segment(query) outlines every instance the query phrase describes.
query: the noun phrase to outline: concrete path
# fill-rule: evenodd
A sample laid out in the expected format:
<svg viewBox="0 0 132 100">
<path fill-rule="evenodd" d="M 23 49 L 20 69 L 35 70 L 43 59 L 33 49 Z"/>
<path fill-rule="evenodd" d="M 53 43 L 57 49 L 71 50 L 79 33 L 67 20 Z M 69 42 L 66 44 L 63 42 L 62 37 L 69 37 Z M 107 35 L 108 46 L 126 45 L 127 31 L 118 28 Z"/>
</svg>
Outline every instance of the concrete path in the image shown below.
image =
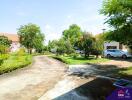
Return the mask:
<svg viewBox="0 0 132 100">
<path fill-rule="evenodd" d="M 35 57 L 34 58 L 34 62 L 31 66 L 21 69 L 14 71 L 13 72 L 2 75 L 0 75 L 0 100 L 36 100 L 47 91 L 52 88 L 53 88 L 56 83 L 60 80 L 61 80 L 62 76 L 64 75 L 65 69 L 66 68 L 64 64 L 51 58 L 49 58 L 45 56 L 37 56 Z"/>
<path fill-rule="evenodd" d="M 109 67 L 111 70 L 111 67 L 106 66 L 110 64 L 114 65 L 113 64 L 115 63 L 110 62 L 106 64 L 104 62 L 104 66 L 102 69 L 100 66 L 96 67 L 95 65 L 78 65 L 70 67 L 69 67 L 68 71 L 70 72 L 66 73 L 68 67 L 64 64 L 57 60 L 44 56 L 38 56 L 34 57 L 34 63 L 31 65 L 27 67 L 6 74 L 0 75 L 0 100 L 94 100 L 91 98 L 93 97 L 100 96 L 102 94 L 97 95 L 100 92 L 94 89 L 97 89 L 108 88 L 109 86 L 108 93 L 106 91 L 102 93 L 107 93 L 106 96 L 111 90 L 112 84 L 109 80 L 101 80 L 91 76 L 92 75 L 99 75 L 104 73 L 106 76 L 106 70 L 104 71 L 105 66 L 109 71 Z M 92 96 L 90 95 L 91 85 L 92 85 L 94 93 L 91 94 L 94 95 Z M 78 74 L 79 78 L 75 75 L 73 75 L 69 76 L 69 73 Z M 84 76 L 88 76 L 88 78 L 82 78 L 82 73 L 83 75 Z M 101 83 L 111 83 L 107 85 Z M 113 66 L 113 70 L 114 69 L 118 66 Z M 130 62 L 126 64 L 132 64 L 130 60 Z M 83 91 L 88 91 L 86 92 L 83 93 Z M 102 85 L 102 88 L 99 87 Z M 81 92 L 79 91 L 82 91 L 82 95 Z M 100 65 L 103 66 L 103 64 Z M 85 93 L 86 97 L 84 95 Z"/>
</svg>

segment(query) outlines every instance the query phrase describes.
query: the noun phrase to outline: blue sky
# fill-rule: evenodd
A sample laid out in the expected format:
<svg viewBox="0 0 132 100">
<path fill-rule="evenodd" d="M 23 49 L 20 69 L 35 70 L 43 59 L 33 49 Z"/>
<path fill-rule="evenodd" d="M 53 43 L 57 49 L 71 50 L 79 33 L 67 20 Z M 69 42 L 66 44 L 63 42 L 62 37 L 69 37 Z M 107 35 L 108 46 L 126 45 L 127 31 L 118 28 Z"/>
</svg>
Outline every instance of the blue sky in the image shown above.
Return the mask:
<svg viewBox="0 0 132 100">
<path fill-rule="evenodd" d="M 104 23 L 104 19 L 105 17 L 99 14 L 99 9 L 101 8 L 102 2 L 104 0 L 2 0 L 0 4 L 0 32 L 12 33 L 13 34 L 17 33 L 17 29 L 22 25 L 29 23 L 33 23 L 38 25 L 40 26 L 42 31 L 45 35 L 46 37 L 46 41 L 50 40 L 57 39 L 61 36 L 63 30 L 68 28 L 70 24 L 78 24 L 82 29 L 84 31 L 93 32 L 91 33 L 96 34 L 101 33 L 103 28 L 106 28 L 106 25 L 102 24 Z"/>
</svg>

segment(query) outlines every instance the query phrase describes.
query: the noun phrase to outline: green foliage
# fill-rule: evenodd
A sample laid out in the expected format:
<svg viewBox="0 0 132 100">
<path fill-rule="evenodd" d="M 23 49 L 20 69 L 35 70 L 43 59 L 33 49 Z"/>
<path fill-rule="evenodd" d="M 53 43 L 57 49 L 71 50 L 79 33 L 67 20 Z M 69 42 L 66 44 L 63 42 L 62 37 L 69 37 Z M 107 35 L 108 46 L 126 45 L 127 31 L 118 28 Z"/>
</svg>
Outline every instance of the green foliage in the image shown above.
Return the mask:
<svg viewBox="0 0 132 100">
<path fill-rule="evenodd" d="M 5 36 L 0 36 L 0 45 L 3 45 L 9 47 L 11 43 L 10 39 L 9 41 L 8 38 Z"/>
<path fill-rule="evenodd" d="M 50 56 L 58 60 L 63 62 L 64 63 L 71 65 L 76 64 L 89 64 L 89 63 L 93 64 L 97 64 L 97 63 L 109 61 L 108 59 L 103 58 L 99 58 L 97 59 L 93 56 L 91 56 L 87 59 L 83 57 L 79 56 L 78 56 L 74 58 L 73 56 Z"/>
<path fill-rule="evenodd" d="M 9 48 L 8 50 L 8 46 L 4 45 L 0 45 L 0 54 L 4 54 L 8 52 Z"/>
<path fill-rule="evenodd" d="M 28 65 L 32 62 L 32 56 L 30 55 L 18 56 L 14 55 L 10 55 L 8 59 L 3 61 L 2 65 L 0 67 L 0 74 L 6 73 L 14 70 L 20 68 L 24 67 Z"/>
<path fill-rule="evenodd" d="M 69 40 L 66 40 L 64 45 L 65 47 L 65 53 L 68 54 L 74 53 L 75 51 L 72 45 Z"/>
<path fill-rule="evenodd" d="M 58 40 L 49 41 L 48 48 L 50 52 L 52 48 L 53 49 L 56 49 L 57 56 L 59 54 L 65 54 L 63 53 L 69 54 L 73 52 L 74 52 L 73 46 L 71 45 L 70 41 L 66 40 L 65 40 L 62 38 L 61 38 Z"/>
<path fill-rule="evenodd" d="M 0 66 L 2 64 L 4 60 L 8 59 L 9 55 L 10 54 L 0 54 Z"/>
<path fill-rule="evenodd" d="M 9 52 L 8 51 L 8 49 L 11 43 L 10 39 L 9 41 L 8 38 L 4 36 L 0 36 L 0 52 L 1 54 Z"/>
<path fill-rule="evenodd" d="M 57 42 L 56 46 L 57 52 L 56 50 L 57 54 L 64 54 L 65 52 L 65 41 L 62 39 L 61 39 Z"/>
<path fill-rule="evenodd" d="M 69 62 L 68 63 L 67 59 L 64 58 L 59 56 L 52 56 L 52 58 L 56 59 L 64 63 L 68 64 Z"/>
<path fill-rule="evenodd" d="M 48 51 L 46 51 L 45 50 L 44 55 L 52 55 L 52 53 Z"/>
<path fill-rule="evenodd" d="M 82 34 L 81 28 L 75 24 L 74 24 L 70 26 L 69 29 L 63 31 L 63 37 L 65 40 L 69 40 L 72 45 L 74 46 L 74 45 L 78 40 L 78 38 L 80 38 Z"/>
<path fill-rule="evenodd" d="M 95 36 L 95 40 L 93 44 L 93 49 L 91 53 L 93 54 L 91 55 L 96 55 L 97 59 L 99 54 L 100 55 L 101 55 L 104 49 L 104 43 L 106 40 L 106 34 L 104 33 L 100 33 L 102 34 L 98 34 Z"/>
<path fill-rule="evenodd" d="M 77 43 L 77 45 L 79 49 L 84 51 L 85 55 L 85 58 L 89 57 L 90 54 L 93 48 L 94 42 L 95 40 L 93 36 L 92 35 L 92 34 L 86 32 L 85 31 L 83 35 Z"/>
<path fill-rule="evenodd" d="M 74 53 L 73 52 L 72 56 L 75 60 L 79 55 L 80 54 Z"/>
<path fill-rule="evenodd" d="M 74 24 L 70 26 L 69 29 L 63 31 L 63 35 L 62 38 L 61 38 L 57 41 L 58 40 L 49 41 L 48 48 L 50 52 L 52 48 L 53 49 L 56 49 L 57 56 L 59 54 L 65 54 L 63 53 L 69 54 L 74 52 L 74 46 L 76 42 L 77 40 L 78 42 L 78 38 L 81 37 L 82 33 L 80 27 L 75 24 Z"/>
<path fill-rule="evenodd" d="M 127 75 L 132 75 L 132 66 L 131 66 L 127 68 L 125 68 L 119 72 L 120 74 Z"/>
<path fill-rule="evenodd" d="M 50 52 L 52 48 L 53 50 L 56 46 L 58 41 L 56 40 L 52 40 L 54 41 L 49 41 L 48 45 L 48 49 Z"/>
<path fill-rule="evenodd" d="M 25 48 L 20 48 L 18 52 L 17 51 L 17 56 L 22 56 L 26 54 L 26 52 Z"/>
<path fill-rule="evenodd" d="M 101 10 L 101 14 L 106 15 L 107 17 L 106 23 L 108 23 L 113 29 L 108 35 L 109 40 L 114 40 L 122 43 L 128 45 L 132 50 L 132 0 L 104 0 L 103 5 Z"/>
<path fill-rule="evenodd" d="M 34 24 L 29 24 L 21 26 L 18 30 L 18 34 L 20 38 L 20 43 L 25 47 L 28 49 L 29 53 L 32 53 L 32 50 L 33 48 L 39 51 L 41 49 L 42 49 L 43 46 L 44 36 L 41 32 L 40 27 Z"/>
<path fill-rule="evenodd" d="M 43 34 L 39 34 L 39 36 L 38 34 L 34 40 L 34 45 L 35 43 L 34 47 L 38 53 L 42 53 L 44 49 L 44 44 L 43 46 L 44 42 L 43 44 L 44 40 L 44 35 Z"/>
</svg>

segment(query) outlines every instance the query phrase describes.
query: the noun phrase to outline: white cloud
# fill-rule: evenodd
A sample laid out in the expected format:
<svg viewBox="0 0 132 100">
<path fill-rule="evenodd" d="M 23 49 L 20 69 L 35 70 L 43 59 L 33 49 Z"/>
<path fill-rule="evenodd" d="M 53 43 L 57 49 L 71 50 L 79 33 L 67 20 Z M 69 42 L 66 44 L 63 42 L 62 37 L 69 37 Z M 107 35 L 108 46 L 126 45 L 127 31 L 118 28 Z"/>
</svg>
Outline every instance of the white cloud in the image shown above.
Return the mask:
<svg viewBox="0 0 132 100">
<path fill-rule="evenodd" d="M 54 27 L 48 24 L 46 24 L 44 28 L 42 30 L 45 34 L 46 39 L 45 43 L 47 44 L 49 40 L 52 40 L 57 39 L 61 37 L 61 35 L 58 29 L 58 27 L 57 29 L 55 25 Z"/>
<path fill-rule="evenodd" d="M 47 24 L 45 27 L 46 31 L 47 30 L 51 28 L 51 26 Z"/>
<path fill-rule="evenodd" d="M 19 16 L 26 16 L 28 15 L 24 12 L 17 12 L 16 14 Z"/>
<path fill-rule="evenodd" d="M 68 15 L 67 18 L 70 19 L 73 17 L 70 15 Z"/>
</svg>

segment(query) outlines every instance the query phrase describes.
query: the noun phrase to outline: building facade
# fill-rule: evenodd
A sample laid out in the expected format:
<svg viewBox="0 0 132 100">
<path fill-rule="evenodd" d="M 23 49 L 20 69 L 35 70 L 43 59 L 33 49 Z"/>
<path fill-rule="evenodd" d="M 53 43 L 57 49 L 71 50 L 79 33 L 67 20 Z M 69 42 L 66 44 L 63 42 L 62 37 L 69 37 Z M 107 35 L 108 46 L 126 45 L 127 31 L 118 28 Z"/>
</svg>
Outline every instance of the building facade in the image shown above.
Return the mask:
<svg viewBox="0 0 132 100">
<path fill-rule="evenodd" d="M 15 52 L 19 50 L 20 48 L 19 36 L 16 34 L 12 34 L 4 33 L 0 33 L 1 36 L 5 36 L 10 40 L 12 41 L 11 45 L 9 49 L 10 52 Z"/>
<path fill-rule="evenodd" d="M 104 42 L 104 50 L 111 49 L 119 49 L 124 51 L 128 51 L 128 50 L 127 46 L 124 45 L 120 43 L 115 41 L 110 41 L 112 42 Z"/>
</svg>

